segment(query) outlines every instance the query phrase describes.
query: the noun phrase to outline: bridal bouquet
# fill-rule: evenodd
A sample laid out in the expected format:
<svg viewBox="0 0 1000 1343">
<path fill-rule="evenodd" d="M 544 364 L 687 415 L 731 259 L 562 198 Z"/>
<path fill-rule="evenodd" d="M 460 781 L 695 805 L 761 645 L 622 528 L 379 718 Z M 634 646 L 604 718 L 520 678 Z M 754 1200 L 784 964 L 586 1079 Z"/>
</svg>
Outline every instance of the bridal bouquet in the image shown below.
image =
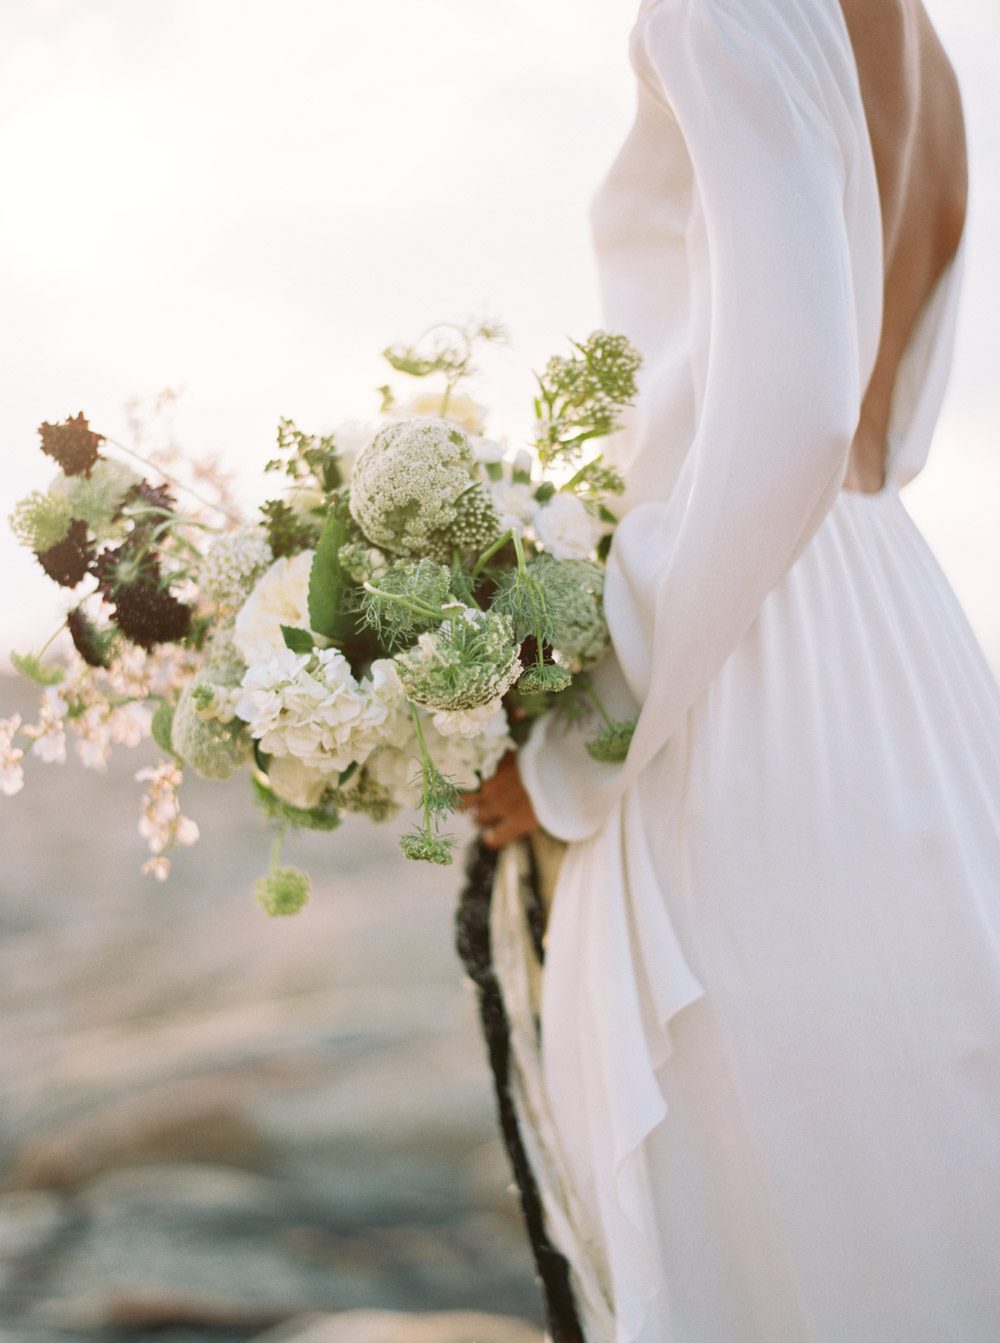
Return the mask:
<svg viewBox="0 0 1000 1343">
<path fill-rule="evenodd" d="M 406 857 L 449 864 L 454 841 L 440 826 L 460 795 L 491 775 L 532 716 L 560 706 L 575 714 L 593 708 L 601 725 L 587 747 L 601 761 L 624 758 L 633 725 L 609 720 L 585 675 L 609 647 L 602 602 L 603 564 L 615 518 L 608 504 L 623 482 L 602 460 L 599 441 L 619 427 L 621 409 L 635 396 L 639 357 L 623 336 L 598 331 L 537 374 L 534 445 L 512 451 L 484 434 L 483 409 L 464 391 L 477 341 L 497 339 L 497 327 L 433 328 L 414 345 L 384 351 L 393 371 L 439 384 L 401 405 L 384 386 L 379 422 L 367 428 L 351 422 L 320 438 L 281 421 L 277 457 L 267 466 L 285 485 L 252 519 L 242 519 L 216 466 L 183 461 L 177 451 L 145 457 L 92 431 L 83 415 L 40 427 L 41 447 L 60 467 L 53 484 L 19 502 L 9 521 L 53 581 L 81 595 L 65 618 L 73 648 L 66 665 L 43 662 L 41 655 L 13 655 L 16 668 L 45 687 L 37 724 L 0 720 L 0 790 L 11 795 L 21 787 L 24 749 L 48 762 L 65 760 L 67 733 L 75 736 L 83 763 L 102 769 L 113 743 L 133 745 L 151 733 L 165 758 L 136 775 L 147 786 L 140 828 L 153 853 L 143 870 L 165 879 L 170 849 L 197 839 L 197 825 L 180 813 L 176 794 L 185 768 L 222 781 L 248 765 L 257 798 L 278 831 L 271 873 L 257 884 L 258 899 L 270 913 L 293 913 L 309 895 L 307 874 L 278 864 L 279 839 L 289 825 L 332 830 L 346 811 L 382 821 L 411 806 L 419 819 L 399 842 Z"/>
</svg>

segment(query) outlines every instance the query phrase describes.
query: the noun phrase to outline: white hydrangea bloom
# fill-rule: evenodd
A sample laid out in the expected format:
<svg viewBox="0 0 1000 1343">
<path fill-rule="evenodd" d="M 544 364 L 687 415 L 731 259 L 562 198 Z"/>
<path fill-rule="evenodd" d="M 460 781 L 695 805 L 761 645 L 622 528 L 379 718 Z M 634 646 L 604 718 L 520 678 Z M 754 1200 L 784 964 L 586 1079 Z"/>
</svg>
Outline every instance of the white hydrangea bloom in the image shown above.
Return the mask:
<svg viewBox="0 0 1000 1343">
<path fill-rule="evenodd" d="M 478 736 L 487 730 L 493 718 L 503 712 L 502 699 L 496 698 L 485 705 L 470 710 L 440 711 L 433 713 L 432 720 L 434 728 L 443 736 L 449 737 L 456 736 L 470 738 Z"/>
<path fill-rule="evenodd" d="M 266 531 L 263 527 L 248 524 L 220 537 L 214 543 L 201 563 L 198 575 L 198 586 L 204 596 L 222 606 L 240 606 L 247 598 L 257 581 L 273 562 L 273 556 Z"/>
<path fill-rule="evenodd" d="M 532 521 L 535 534 L 546 550 L 557 559 L 584 559 L 591 555 L 604 531 L 603 524 L 589 512 L 582 502 L 572 494 L 560 492 L 555 494 L 549 502 L 537 511 Z"/>
<path fill-rule="evenodd" d="M 236 617 L 232 640 L 249 667 L 266 662 L 273 651 L 285 649 L 281 628 L 282 624 L 298 628 L 309 628 L 308 595 L 309 578 L 314 552 L 304 551 L 292 557 L 282 557 L 272 563 L 258 581 Z"/>
<path fill-rule="evenodd" d="M 394 735 L 402 698 L 393 671 L 382 663 L 373 664 L 372 675 L 356 682 L 346 658 L 334 648 L 301 655 L 284 648 L 273 651 L 268 661 L 251 666 L 242 680 L 243 694 L 236 711 L 266 753 L 275 756 L 294 756 L 316 772 L 332 777 L 353 763 L 363 763 L 378 744 Z"/>
<path fill-rule="evenodd" d="M 430 756 L 438 770 L 462 790 L 469 791 L 478 788 L 480 780 L 492 777 L 501 759 L 514 746 L 505 711 L 502 707 L 488 719 L 475 736 L 445 735 L 438 730 L 431 715 L 420 710 L 421 730 Z M 421 800 L 421 757 L 415 729 L 410 719 L 408 734 L 393 745 L 380 747 L 367 759 L 366 770 L 370 777 L 389 792 L 398 806 L 417 807 Z"/>
</svg>

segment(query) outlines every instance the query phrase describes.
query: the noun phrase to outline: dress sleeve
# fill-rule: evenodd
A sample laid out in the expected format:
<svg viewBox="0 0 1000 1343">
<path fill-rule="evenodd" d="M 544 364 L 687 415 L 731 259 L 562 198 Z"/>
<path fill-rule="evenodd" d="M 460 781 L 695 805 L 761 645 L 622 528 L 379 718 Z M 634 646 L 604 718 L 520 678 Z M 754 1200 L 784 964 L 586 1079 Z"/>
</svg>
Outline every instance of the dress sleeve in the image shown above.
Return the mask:
<svg viewBox="0 0 1000 1343">
<path fill-rule="evenodd" d="M 642 712 L 625 766 L 593 766 L 579 744 L 580 734 L 543 721 L 523 754 L 522 775 L 543 825 L 565 839 L 580 839 L 600 825 L 609 804 L 670 739 L 756 618 L 765 598 L 810 540 L 840 488 L 858 416 L 871 349 L 859 350 L 859 322 L 846 207 L 848 170 L 837 132 L 810 82 L 808 65 L 795 69 L 773 34 L 748 21 L 748 11 L 766 12 L 760 0 L 664 0 L 640 23 L 635 54 L 641 78 L 679 128 L 690 157 L 708 281 L 708 331 L 694 439 L 670 499 L 637 505 L 619 522 L 609 558 L 605 603 L 615 652 L 625 683 Z"/>
</svg>

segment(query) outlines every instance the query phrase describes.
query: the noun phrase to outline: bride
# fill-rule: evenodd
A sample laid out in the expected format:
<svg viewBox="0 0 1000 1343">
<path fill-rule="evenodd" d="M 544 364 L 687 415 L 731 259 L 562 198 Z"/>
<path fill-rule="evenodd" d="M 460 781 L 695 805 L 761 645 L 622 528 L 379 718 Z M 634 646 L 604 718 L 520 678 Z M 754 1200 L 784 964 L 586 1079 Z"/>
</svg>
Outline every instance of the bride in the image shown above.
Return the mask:
<svg viewBox="0 0 1000 1343">
<path fill-rule="evenodd" d="M 520 1090 L 552 1238 L 567 1260 L 586 1343 L 995 1343 L 1000 1312 L 1000 695 L 964 617 L 898 494 L 923 466 L 948 377 L 960 278 L 967 181 L 962 111 L 954 76 L 919 0 L 643 0 L 630 45 L 639 88 L 636 122 L 596 198 L 593 217 L 609 327 L 626 332 L 645 355 L 642 395 L 615 451 L 627 485 L 605 588 L 614 652 L 596 673 L 602 699 L 639 723 L 624 767 L 592 762 L 575 727 L 542 719 L 523 752 L 469 800 L 489 846 L 499 849 L 540 826 L 566 843 L 547 928 L 537 1092 Z"/>
</svg>

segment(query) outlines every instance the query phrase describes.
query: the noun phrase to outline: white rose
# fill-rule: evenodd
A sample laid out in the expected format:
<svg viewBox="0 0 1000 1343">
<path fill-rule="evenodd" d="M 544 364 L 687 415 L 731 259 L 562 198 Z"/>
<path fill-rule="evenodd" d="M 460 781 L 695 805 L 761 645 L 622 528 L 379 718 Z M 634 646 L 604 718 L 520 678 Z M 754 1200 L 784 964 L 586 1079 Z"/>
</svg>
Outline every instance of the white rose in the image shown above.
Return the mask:
<svg viewBox="0 0 1000 1343">
<path fill-rule="evenodd" d="M 466 394 L 453 392 L 449 397 L 443 417 L 457 424 L 470 434 L 482 435 L 485 425 L 486 408 Z M 419 417 L 441 417 L 445 393 L 425 391 L 415 394 L 408 402 L 392 407 L 392 417 L 404 420 Z"/>
<path fill-rule="evenodd" d="M 485 465 L 495 464 L 502 461 L 504 453 L 504 446 L 497 441 L 482 437 L 473 437 L 472 442 L 472 450 L 473 456 L 476 461 Z"/>
<path fill-rule="evenodd" d="M 337 452 L 338 464 L 345 482 L 350 480 L 356 460 L 361 452 L 374 437 L 375 431 L 371 426 L 356 420 L 346 420 L 335 428 L 332 435 Z"/>
<path fill-rule="evenodd" d="M 308 589 L 313 552 L 305 551 L 293 557 L 283 557 L 273 562 L 258 581 L 235 619 L 233 643 L 248 665 L 267 662 L 272 653 L 285 647 L 280 627 L 282 624 L 297 628 L 309 628 Z"/>
<path fill-rule="evenodd" d="M 523 535 L 526 524 L 530 523 L 538 511 L 538 504 L 533 495 L 532 487 L 524 483 L 510 483 L 506 481 L 499 481 L 491 484 L 490 489 L 495 504 L 501 516 L 501 531 L 511 530 Z"/>
<path fill-rule="evenodd" d="M 416 807 L 421 799 L 421 762 L 414 733 L 408 748 L 402 745 L 379 747 L 368 759 L 365 767 L 369 777 L 382 788 L 386 789 L 396 805 L 404 807 Z"/>
<path fill-rule="evenodd" d="M 534 516 L 532 523 L 535 534 L 546 550 L 559 560 L 589 558 L 604 530 L 603 526 L 573 494 L 557 493 Z"/>
<path fill-rule="evenodd" d="M 317 806 L 330 782 L 329 776 L 310 768 L 295 756 L 273 756 L 268 771 L 268 779 L 275 796 L 296 807 L 309 810 Z"/>
</svg>

